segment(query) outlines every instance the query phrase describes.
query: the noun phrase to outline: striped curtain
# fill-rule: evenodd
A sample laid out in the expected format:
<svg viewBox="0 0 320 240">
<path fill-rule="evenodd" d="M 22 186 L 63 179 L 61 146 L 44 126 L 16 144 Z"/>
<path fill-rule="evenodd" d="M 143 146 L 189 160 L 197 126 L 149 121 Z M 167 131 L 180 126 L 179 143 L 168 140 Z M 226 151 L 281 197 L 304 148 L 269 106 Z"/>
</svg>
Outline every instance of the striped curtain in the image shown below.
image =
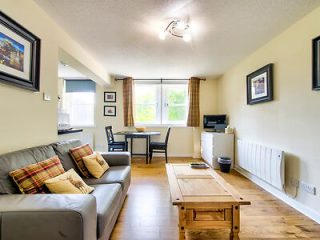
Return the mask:
<svg viewBox="0 0 320 240">
<path fill-rule="evenodd" d="M 188 88 L 189 106 L 189 107 L 187 123 L 187 126 L 194 127 L 199 127 L 200 123 L 200 117 L 199 100 L 200 80 L 199 78 L 193 77 L 189 80 Z"/>
<path fill-rule="evenodd" d="M 133 109 L 133 79 L 130 77 L 129 77 L 123 80 L 123 101 L 124 119 L 124 126 L 131 127 L 129 126 L 134 126 Z"/>
</svg>

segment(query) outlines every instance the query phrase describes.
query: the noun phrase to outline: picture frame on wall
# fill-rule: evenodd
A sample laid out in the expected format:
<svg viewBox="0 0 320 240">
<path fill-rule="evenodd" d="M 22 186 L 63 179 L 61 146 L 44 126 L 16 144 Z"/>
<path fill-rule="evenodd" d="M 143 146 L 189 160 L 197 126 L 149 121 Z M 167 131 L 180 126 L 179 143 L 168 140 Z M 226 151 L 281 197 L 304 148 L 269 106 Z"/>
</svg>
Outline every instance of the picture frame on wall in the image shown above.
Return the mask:
<svg viewBox="0 0 320 240">
<path fill-rule="evenodd" d="M 104 102 L 116 102 L 116 92 L 104 92 Z"/>
<path fill-rule="evenodd" d="M 41 40 L 21 25 L 0 11 L 0 81 L 4 83 L 13 85 L 33 91 L 39 91 L 40 87 L 40 50 Z"/>
<path fill-rule="evenodd" d="M 312 89 L 315 90 L 320 90 L 320 36 L 318 36 L 318 37 L 312 40 Z"/>
<path fill-rule="evenodd" d="M 271 63 L 247 75 L 247 105 L 251 105 L 264 102 L 271 101 L 273 100 L 273 64 Z"/>
<path fill-rule="evenodd" d="M 116 115 L 116 106 L 104 106 L 104 116 L 111 116 L 115 117 Z"/>
</svg>

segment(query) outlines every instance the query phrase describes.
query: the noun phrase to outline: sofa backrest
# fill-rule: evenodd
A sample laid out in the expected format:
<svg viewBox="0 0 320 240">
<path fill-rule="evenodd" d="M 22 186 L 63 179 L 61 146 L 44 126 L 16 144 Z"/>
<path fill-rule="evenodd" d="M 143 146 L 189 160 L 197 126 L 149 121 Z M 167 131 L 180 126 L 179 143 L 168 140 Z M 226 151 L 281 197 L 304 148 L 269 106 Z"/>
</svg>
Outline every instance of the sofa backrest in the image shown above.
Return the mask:
<svg viewBox="0 0 320 240">
<path fill-rule="evenodd" d="M 1 155 L 0 156 L 0 194 L 11 194 L 20 193 L 19 189 L 9 175 L 10 171 L 24 167 L 28 165 L 36 163 L 47 159 L 57 155 L 51 145 L 40 146 L 21 150 Z"/>
<path fill-rule="evenodd" d="M 70 140 L 58 142 L 51 144 L 56 154 L 59 158 L 65 170 L 66 171 L 67 171 L 72 168 L 81 176 L 81 174 L 78 168 L 74 162 L 70 154 L 69 155 L 69 150 L 72 148 L 74 148 L 82 145 L 81 141 L 76 139 L 74 140 Z"/>
</svg>

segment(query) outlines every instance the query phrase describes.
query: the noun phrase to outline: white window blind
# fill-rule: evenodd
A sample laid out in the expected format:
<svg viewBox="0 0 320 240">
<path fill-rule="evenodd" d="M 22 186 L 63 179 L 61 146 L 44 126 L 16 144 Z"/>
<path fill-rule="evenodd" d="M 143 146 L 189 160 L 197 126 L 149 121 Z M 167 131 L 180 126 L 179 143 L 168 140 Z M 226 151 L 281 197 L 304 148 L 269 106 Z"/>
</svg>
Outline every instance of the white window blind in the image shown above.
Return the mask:
<svg viewBox="0 0 320 240">
<path fill-rule="evenodd" d="M 63 107 L 66 112 L 70 114 L 70 125 L 73 127 L 93 127 L 94 125 L 95 95 L 96 87 L 94 82 L 90 80 L 65 80 L 65 89 L 63 97 Z"/>
</svg>

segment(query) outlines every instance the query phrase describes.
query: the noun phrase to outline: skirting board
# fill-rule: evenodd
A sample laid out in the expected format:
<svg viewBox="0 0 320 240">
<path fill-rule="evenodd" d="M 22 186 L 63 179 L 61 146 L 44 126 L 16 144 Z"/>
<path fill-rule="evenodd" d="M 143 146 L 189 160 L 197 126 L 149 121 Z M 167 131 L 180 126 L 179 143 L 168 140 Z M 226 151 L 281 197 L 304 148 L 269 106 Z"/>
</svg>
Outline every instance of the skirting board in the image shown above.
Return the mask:
<svg viewBox="0 0 320 240">
<path fill-rule="evenodd" d="M 262 180 L 248 172 L 236 166 L 234 169 L 242 175 L 249 179 L 253 182 L 261 187 L 276 197 L 303 214 L 307 216 L 315 221 L 320 224 L 320 214 L 312 209 L 308 207 L 288 196 L 283 192 L 282 192 L 277 189 L 276 189 Z"/>
</svg>

